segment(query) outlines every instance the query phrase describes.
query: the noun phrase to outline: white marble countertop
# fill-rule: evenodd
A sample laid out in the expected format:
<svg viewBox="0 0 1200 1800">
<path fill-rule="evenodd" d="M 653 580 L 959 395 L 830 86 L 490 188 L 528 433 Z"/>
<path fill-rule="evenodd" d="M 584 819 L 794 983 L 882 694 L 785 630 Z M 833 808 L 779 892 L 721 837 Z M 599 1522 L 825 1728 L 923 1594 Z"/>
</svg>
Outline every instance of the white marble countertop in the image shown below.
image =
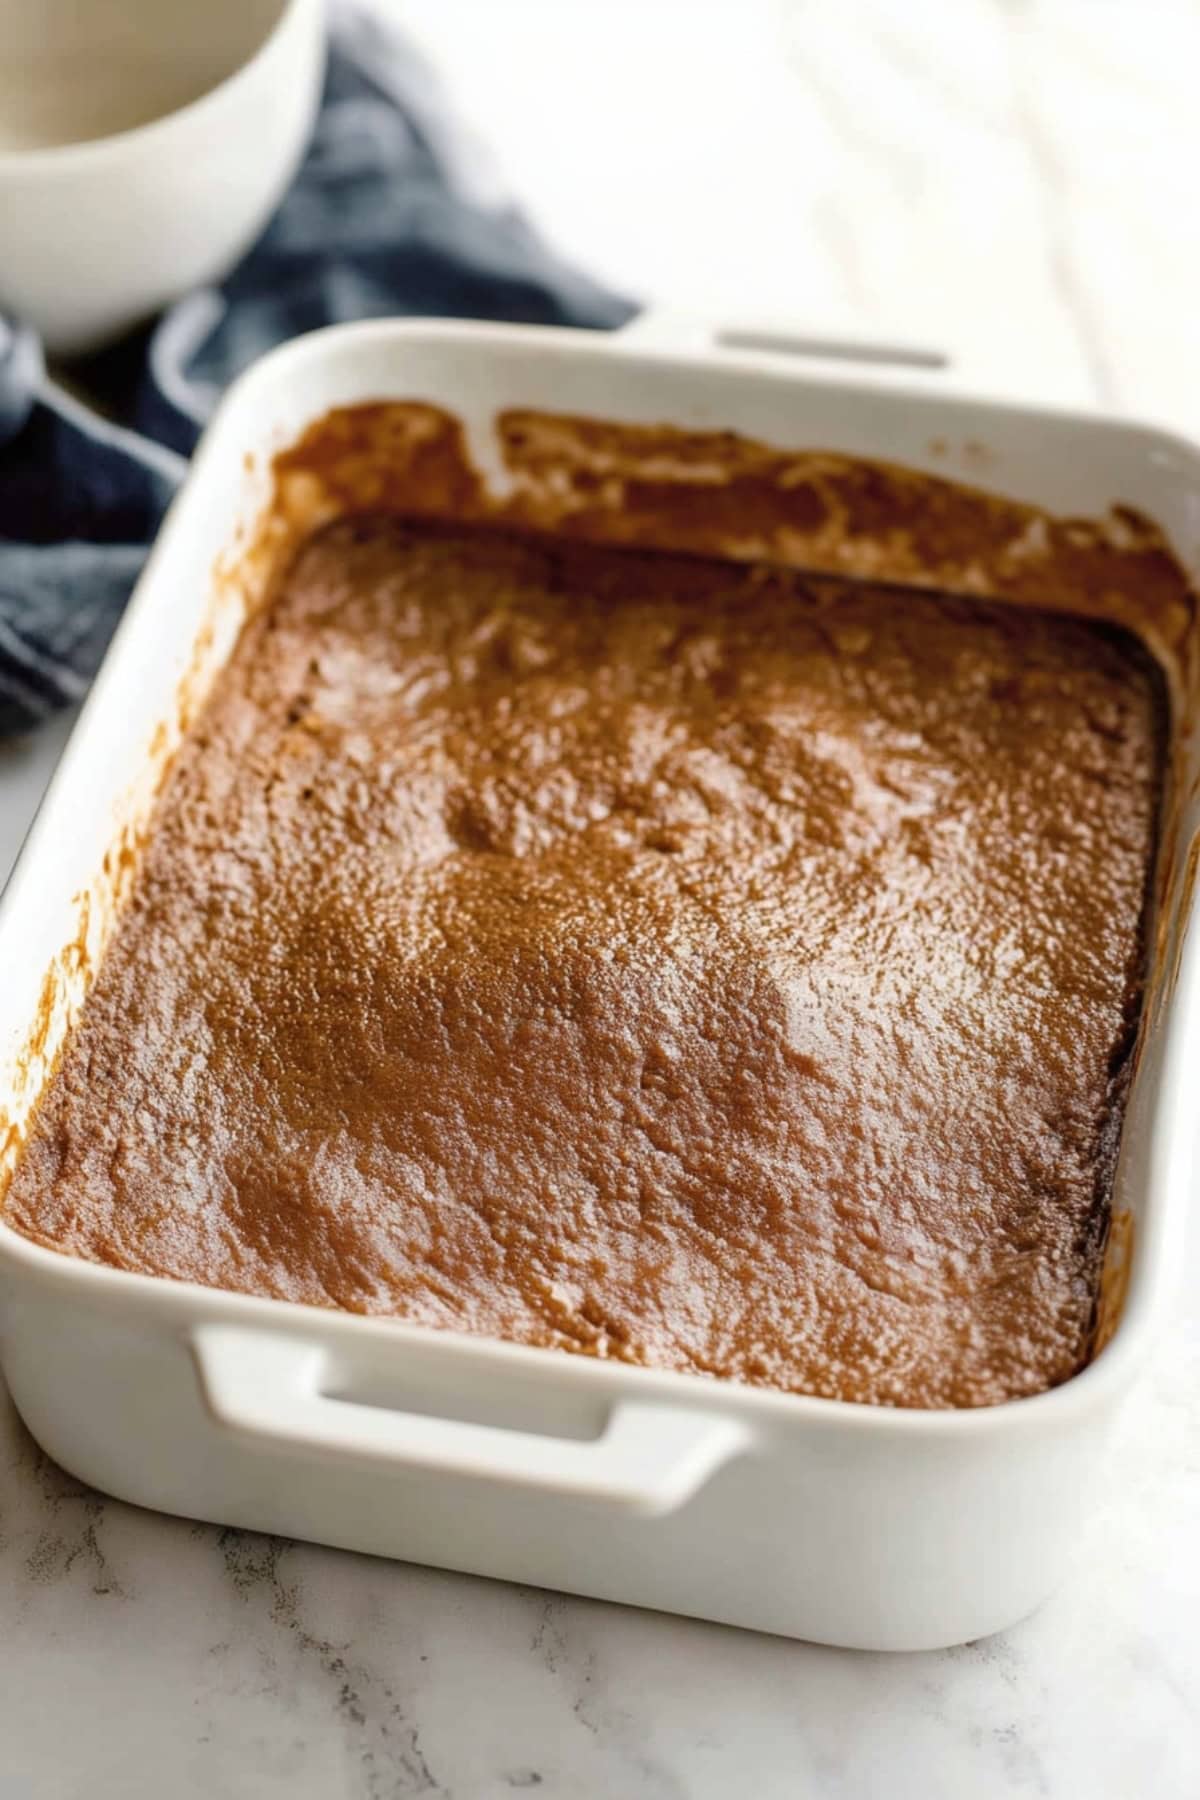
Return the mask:
<svg viewBox="0 0 1200 1800">
<path fill-rule="evenodd" d="M 1005 1636 L 944 1654 L 888 1658 L 841 1653 L 156 1517 L 87 1492 L 40 1457 L 0 1390 L 0 1800 L 395 1800 L 410 1794 L 469 1800 L 529 1791 L 559 1800 L 820 1796 L 844 1800 L 990 1800 L 994 1797 L 1190 1800 L 1200 1791 L 1200 1231 L 1193 1231 L 1180 1305 L 1119 1424 L 1097 1513 L 1064 1589 L 1039 1615 Z M 539 219 L 565 249 L 631 290 L 694 312 L 791 319 L 813 331 L 873 330 L 958 348 L 1011 392 L 1089 399 L 1200 433 L 1200 235 L 1194 230 L 1200 6 L 1128 0 L 945 0 L 945 4 L 668 0 L 392 0 L 433 52 Z M 60 729 L 0 754 L 0 873 L 6 870 L 62 740 Z"/>
</svg>

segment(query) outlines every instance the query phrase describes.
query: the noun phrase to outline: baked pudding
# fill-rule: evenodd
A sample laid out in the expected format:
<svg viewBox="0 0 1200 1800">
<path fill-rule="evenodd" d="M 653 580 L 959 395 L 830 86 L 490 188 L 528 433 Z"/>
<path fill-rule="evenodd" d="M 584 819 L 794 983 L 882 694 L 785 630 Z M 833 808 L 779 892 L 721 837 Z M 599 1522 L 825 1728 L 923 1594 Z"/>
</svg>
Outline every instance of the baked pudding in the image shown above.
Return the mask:
<svg viewBox="0 0 1200 1800">
<path fill-rule="evenodd" d="M 249 623 L 165 781 L 133 892 L 31 1128 L 5 1202 L 5 1221 L 43 1245 L 120 1268 L 802 1393 L 901 1406 L 972 1407 L 1034 1393 L 1066 1380 L 1087 1361 L 1143 970 L 1145 914 L 1162 777 L 1163 701 L 1155 666 L 1130 635 L 1077 617 L 708 559 L 378 515 L 335 523 L 306 542 L 269 604 Z"/>
</svg>

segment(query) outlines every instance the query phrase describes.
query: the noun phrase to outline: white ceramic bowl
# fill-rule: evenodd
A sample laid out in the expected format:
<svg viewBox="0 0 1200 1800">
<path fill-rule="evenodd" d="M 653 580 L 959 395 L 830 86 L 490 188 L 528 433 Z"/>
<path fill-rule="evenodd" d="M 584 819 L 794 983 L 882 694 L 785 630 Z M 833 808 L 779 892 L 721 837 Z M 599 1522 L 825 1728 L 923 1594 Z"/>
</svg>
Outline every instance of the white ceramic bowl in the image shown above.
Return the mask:
<svg viewBox="0 0 1200 1800">
<path fill-rule="evenodd" d="M 317 105 L 324 50 L 323 0 L 38 0 L 0 0 L 0 306 L 35 325 L 50 351 L 65 354 L 96 348 L 190 289 L 222 277 L 261 230 L 300 161 Z"/>
</svg>

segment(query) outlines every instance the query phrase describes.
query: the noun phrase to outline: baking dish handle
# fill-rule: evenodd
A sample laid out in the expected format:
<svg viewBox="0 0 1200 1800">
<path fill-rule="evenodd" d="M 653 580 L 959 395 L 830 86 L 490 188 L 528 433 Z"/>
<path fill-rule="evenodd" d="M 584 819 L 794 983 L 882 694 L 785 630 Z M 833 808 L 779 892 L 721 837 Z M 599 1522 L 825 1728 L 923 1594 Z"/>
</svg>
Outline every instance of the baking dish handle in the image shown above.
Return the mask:
<svg viewBox="0 0 1200 1800">
<path fill-rule="evenodd" d="M 921 344 L 894 337 L 866 335 L 835 330 L 805 330 L 793 322 L 769 319 L 716 322 L 672 309 L 651 306 L 634 318 L 617 333 L 623 341 L 653 349 L 693 352 L 732 352 L 743 358 L 795 359 L 826 373 L 853 374 L 869 380 L 872 386 L 894 387 L 934 394 L 984 395 L 998 391 L 996 359 L 963 349 Z M 1081 407 L 1089 401 L 1061 371 L 1039 372 L 1038 397 Z"/>
<path fill-rule="evenodd" d="M 663 1514 L 683 1505 L 724 1464 L 749 1446 L 749 1432 L 737 1421 L 713 1412 L 649 1400 L 617 1400 L 599 1437 L 580 1440 L 361 1403 L 322 1391 L 329 1374 L 326 1352 L 319 1346 L 278 1333 L 214 1324 L 195 1328 L 190 1343 L 207 1409 L 218 1424 L 259 1441 L 313 1453 L 502 1484 L 520 1489 L 588 1500 L 631 1513 Z"/>
</svg>

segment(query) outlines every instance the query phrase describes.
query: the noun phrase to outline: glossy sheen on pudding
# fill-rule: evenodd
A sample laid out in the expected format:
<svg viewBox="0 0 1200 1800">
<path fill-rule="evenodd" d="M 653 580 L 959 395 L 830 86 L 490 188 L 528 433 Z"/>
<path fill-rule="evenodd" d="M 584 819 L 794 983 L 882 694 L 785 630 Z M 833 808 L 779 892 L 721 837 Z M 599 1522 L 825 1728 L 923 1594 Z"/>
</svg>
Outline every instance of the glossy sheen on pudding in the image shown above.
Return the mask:
<svg viewBox="0 0 1200 1800">
<path fill-rule="evenodd" d="M 906 1406 L 978 1406 L 1058 1384 L 1086 1360 L 1142 963 L 1142 926 L 1161 772 L 1157 678 L 1133 641 L 1089 623 L 1016 608 L 862 588 L 729 564 L 367 518 L 331 528 L 307 544 L 277 600 L 249 628 L 170 776 L 136 888 L 10 1186 L 7 1218 L 22 1232 L 73 1254 L 135 1270 L 807 1393 Z"/>
</svg>

